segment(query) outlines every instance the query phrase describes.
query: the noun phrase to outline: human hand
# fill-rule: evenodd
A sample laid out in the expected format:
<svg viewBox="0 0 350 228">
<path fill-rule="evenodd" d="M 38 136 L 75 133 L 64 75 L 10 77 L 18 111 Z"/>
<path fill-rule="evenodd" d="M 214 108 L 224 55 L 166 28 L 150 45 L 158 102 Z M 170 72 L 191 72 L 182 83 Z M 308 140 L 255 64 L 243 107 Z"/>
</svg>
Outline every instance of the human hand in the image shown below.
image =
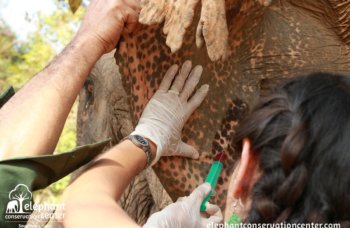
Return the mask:
<svg viewBox="0 0 350 228">
<path fill-rule="evenodd" d="M 166 43 L 170 48 L 173 53 L 180 49 L 182 45 L 183 40 L 186 30 L 191 24 L 193 19 L 195 6 L 196 6 L 199 0 L 167 0 L 169 1 L 161 0 L 141 0 L 141 9 L 139 21 L 140 23 L 149 25 L 159 23 L 165 20 L 163 31 L 167 36 Z"/>
<path fill-rule="evenodd" d="M 109 52 L 114 49 L 123 31 L 130 32 L 134 29 L 135 26 L 138 22 L 138 14 L 140 10 L 139 0 L 91 0 L 91 1 L 87 9 L 87 11 L 82 23 L 78 31 L 77 36 L 89 38 L 91 41 L 91 45 L 95 46 L 99 48 L 105 53 Z"/>
<path fill-rule="evenodd" d="M 151 216 L 143 227 L 144 228 L 164 228 L 187 227 L 191 227 L 195 228 L 204 227 L 208 227 L 207 224 L 216 224 L 222 222 L 223 218 L 220 208 L 216 205 L 208 203 L 206 205 L 207 210 L 206 211 L 210 216 L 209 218 L 205 218 L 201 216 L 200 211 L 200 206 L 205 197 L 207 196 L 211 189 L 210 184 L 204 183 L 196 188 L 191 194 L 190 196 L 181 198 L 175 203 L 169 205 L 163 209 L 163 210 L 153 214 Z"/>
<path fill-rule="evenodd" d="M 216 61 L 220 59 L 224 60 L 227 56 L 228 38 L 228 30 L 226 18 L 225 7 L 225 0 L 202 0 L 201 16 L 199 23 L 197 27 L 196 38 L 196 44 L 198 48 L 202 47 L 205 41 L 209 57 L 212 61 Z"/>
<path fill-rule="evenodd" d="M 156 157 L 153 162 L 152 165 L 156 163 L 161 156 L 183 156 L 195 158 L 199 157 L 198 151 L 195 148 L 181 141 L 181 134 L 183 126 L 193 112 L 202 102 L 208 93 L 209 87 L 208 85 L 202 85 L 190 99 L 190 97 L 199 81 L 202 71 L 202 66 L 195 66 L 191 72 L 192 65 L 190 61 L 186 61 L 176 77 L 173 83 L 172 82 L 178 70 L 178 66 L 174 65 L 167 71 L 162 82 L 158 90 L 151 99 L 144 110 L 134 132 L 130 133 L 133 135 L 140 135 L 152 141 L 157 147 Z"/>
</svg>

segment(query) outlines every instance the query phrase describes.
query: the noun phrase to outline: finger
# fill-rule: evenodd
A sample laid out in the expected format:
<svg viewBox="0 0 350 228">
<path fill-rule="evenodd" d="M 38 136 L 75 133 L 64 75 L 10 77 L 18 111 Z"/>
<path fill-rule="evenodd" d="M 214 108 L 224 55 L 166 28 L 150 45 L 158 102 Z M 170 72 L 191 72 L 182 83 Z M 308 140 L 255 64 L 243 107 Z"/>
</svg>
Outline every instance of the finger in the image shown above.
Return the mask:
<svg viewBox="0 0 350 228">
<path fill-rule="evenodd" d="M 166 91 L 168 91 L 171 84 L 178 70 L 178 65 L 175 64 L 171 66 L 165 74 L 165 75 L 159 87 L 158 91 L 168 92 Z"/>
<path fill-rule="evenodd" d="M 189 157 L 194 159 L 198 159 L 199 157 L 199 152 L 192 146 L 186 143 L 182 142 L 180 144 L 180 150 L 181 156 Z"/>
<path fill-rule="evenodd" d="M 208 84 L 204 84 L 199 88 L 189 101 L 188 103 L 187 110 L 187 114 L 186 118 L 187 118 L 192 114 L 195 109 L 199 107 L 208 93 L 209 89 L 209 85 Z"/>
<path fill-rule="evenodd" d="M 199 81 L 203 71 L 203 69 L 201 65 L 197 66 L 193 69 L 184 86 L 184 88 L 181 93 L 180 95 L 180 99 L 183 101 L 187 101 L 197 85 Z"/>
<path fill-rule="evenodd" d="M 208 183 L 204 183 L 200 185 L 188 196 L 189 203 L 198 207 L 199 210 L 200 205 L 204 199 L 209 193 L 211 189 L 211 185 Z"/>
<path fill-rule="evenodd" d="M 188 197 L 186 196 L 182 197 L 180 197 L 175 201 L 177 202 L 182 202 L 183 201 Z"/>
<path fill-rule="evenodd" d="M 217 215 L 222 214 L 221 211 L 220 207 L 214 204 L 212 204 L 208 202 L 206 204 L 206 211 L 209 215 L 213 216 L 211 215 Z"/>
<path fill-rule="evenodd" d="M 197 48 L 201 48 L 202 47 L 204 43 L 204 39 L 202 31 L 203 27 L 203 23 L 204 23 L 203 21 L 199 21 L 199 23 L 197 27 L 196 34 L 196 44 Z"/>
<path fill-rule="evenodd" d="M 139 16 L 138 12 L 130 8 L 129 8 L 124 11 L 126 13 L 125 24 L 125 31 L 128 33 L 133 32 L 135 28 L 138 23 L 138 16 Z"/>
<path fill-rule="evenodd" d="M 124 4 L 127 6 L 128 6 L 134 10 L 138 12 L 141 10 L 141 1 L 139 0 L 124 0 Z"/>
<path fill-rule="evenodd" d="M 192 66 L 192 65 L 191 61 L 187 60 L 182 66 L 180 71 L 179 72 L 178 76 L 176 77 L 174 82 L 171 87 L 170 91 L 175 91 L 179 93 L 181 92 L 185 81 L 187 78 L 191 70 Z"/>
</svg>

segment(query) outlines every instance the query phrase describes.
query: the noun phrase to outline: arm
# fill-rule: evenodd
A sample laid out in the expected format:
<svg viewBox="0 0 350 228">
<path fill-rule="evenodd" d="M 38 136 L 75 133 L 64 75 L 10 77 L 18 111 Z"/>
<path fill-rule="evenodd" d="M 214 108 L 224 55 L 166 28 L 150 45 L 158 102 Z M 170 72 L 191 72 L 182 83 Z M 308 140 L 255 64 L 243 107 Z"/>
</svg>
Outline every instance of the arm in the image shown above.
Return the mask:
<svg viewBox="0 0 350 228">
<path fill-rule="evenodd" d="M 120 207 L 115 201 L 118 200 L 130 181 L 138 174 L 142 171 L 146 164 L 146 159 L 145 152 L 136 146 L 129 140 L 126 140 L 112 148 L 107 152 L 96 160 L 90 169 L 89 169 L 74 181 L 66 190 L 63 197 L 66 211 L 63 225 L 66 227 L 97 227 L 136 227 L 137 225 Z M 156 150 L 154 144 L 151 143 L 152 153 Z"/>
<path fill-rule="evenodd" d="M 42 71 L 38 74 L 11 99 L 4 106 L 0 111 L 0 159 L 10 158 L 17 156 L 31 156 L 52 153 L 56 145 L 69 112 L 89 72 L 101 55 L 112 50 L 117 42 L 124 27 L 130 31 L 137 20 L 138 3 L 134 0 L 107 0 L 103 1 L 97 0 L 93 0 L 87 9 L 87 13 L 81 26 L 77 34 L 66 48 Z"/>
<path fill-rule="evenodd" d="M 127 140 L 107 151 L 104 155 L 94 161 L 93 165 L 66 189 L 63 198 L 66 208 L 64 222 L 65 227 L 95 227 L 97 223 L 101 227 L 131 227 L 136 225 L 116 203 L 132 178 L 138 174 L 144 167 L 146 163 L 146 157 L 145 152 L 133 145 L 131 141 Z M 167 156 L 178 155 L 196 158 L 198 157 L 198 153 L 196 149 L 181 141 L 181 133 L 183 126 L 189 117 L 193 112 L 201 103 L 205 97 L 208 91 L 208 86 L 204 85 L 190 98 L 199 80 L 203 69 L 199 65 L 191 71 L 192 66 L 190 61 L 183 64 L 179 74 L 172 83 L 178 68 L 176 65 L 172 66 L 166 74 L 158 90 L 149 102 L 146 107 L 133 134 L 140 135 L 149 140 L 153 148 L 154 157 L 155 157 L 153 164 L 157 162 L 161 156 Z"/>
<path fill-rule="evenodd" d="M 101 50 L 95 50 L 88 47 L 90 41 L 84 37 L 77 37 L 66 47 L 64 51 L 53 60 L 50 65 L 37 75 L 15 95 L 12 99 L 8 101 L 0 111 L 0 154 L 2 159 L 18 156 L 23 156 L 38 155 L 52 152 L 54 149 L 68 114 L 83 83 L 91 67 L 101 54 Z"/>
</svg>

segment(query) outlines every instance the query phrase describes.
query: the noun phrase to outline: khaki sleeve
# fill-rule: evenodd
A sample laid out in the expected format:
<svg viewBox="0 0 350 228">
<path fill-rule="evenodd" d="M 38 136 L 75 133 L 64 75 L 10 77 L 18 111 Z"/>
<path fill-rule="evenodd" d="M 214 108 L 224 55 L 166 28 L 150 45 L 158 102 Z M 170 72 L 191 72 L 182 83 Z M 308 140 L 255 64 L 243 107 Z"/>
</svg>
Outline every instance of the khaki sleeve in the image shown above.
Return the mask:
<svg viewBox="0 0 350 228">
<path fill-rule="evenodd" d="M 25 224 L 27 220 L 24 215 L 33 211 L 31 210 L 25 210 L 24 205 L 32 202 L 32 191 L 44 188 L 60 179 L 94 159 L 97 155 L 101 154 L 106 145 L 111 141 L 109 139 L 93 144 L 86 145 L 76 148 L 75 150 L 65 153 L 53 155 L 48 155 L 33 157 L 16 158 L 0 161 L 0 227 L 17 227 L 21 224 Z M 21 194 L 26 196 L 26 199 L 22 202 L 18 199 Z M 15 192 L 19 190 L 19 194 Z"/>
<path fill-rule="evenodd" d="M 0 95 L 0 109 L 15 93 L 15 91 L 13 87 L 12 86 L 8 88 L 5 92 Z"/>
</svg>

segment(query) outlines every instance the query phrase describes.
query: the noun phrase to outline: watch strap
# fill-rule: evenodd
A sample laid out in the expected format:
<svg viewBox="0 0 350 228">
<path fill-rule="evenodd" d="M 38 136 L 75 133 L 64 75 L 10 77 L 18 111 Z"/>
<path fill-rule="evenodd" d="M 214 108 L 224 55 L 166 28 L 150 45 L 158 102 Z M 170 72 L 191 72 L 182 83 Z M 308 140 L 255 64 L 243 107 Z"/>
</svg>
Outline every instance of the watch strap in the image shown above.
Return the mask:
<svg viewBox="0 0 350 228">
<path fill-rule="evenodd" d="M 127 135 L 123 140 L 123 141 L 127 139 L 129 140 L 135 145 L 141 149 L 145 152 L 147 158 L 147 162 L 145 168 L 149 167 L 152 164 L 153 158 L 149 142 L 146 138 L 140 135 Z"/>
</svg>

